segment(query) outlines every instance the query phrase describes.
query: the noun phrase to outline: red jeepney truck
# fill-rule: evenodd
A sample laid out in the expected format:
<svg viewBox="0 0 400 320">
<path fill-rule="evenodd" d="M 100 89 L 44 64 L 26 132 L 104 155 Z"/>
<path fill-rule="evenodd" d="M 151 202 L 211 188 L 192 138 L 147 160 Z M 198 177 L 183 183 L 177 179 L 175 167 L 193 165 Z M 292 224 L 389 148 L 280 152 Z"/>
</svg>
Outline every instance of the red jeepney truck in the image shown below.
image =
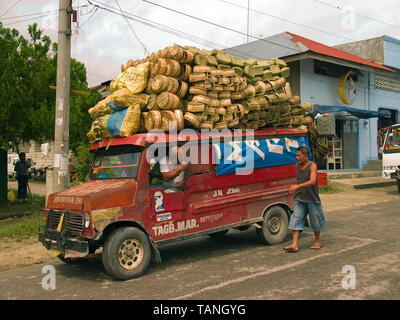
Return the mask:
<svg viewBox="0 0 400 320">
<path fill-rule="evenodd" d="M 68 264 L 84 259 L 101 247 L 104 268 L 115 279 L 128 279 L 140 276 L 146 269 L 151 261 L 162 262 L 157 247 L 161 244 L 205 235 L 222 236 L 233 228 L 241 230 L 254 227 L 262 242 L 268 244 L 279 244 L 287 238 L 288 223 L 294 201 L 293 195 L 288 193 L 288 187 L 296 182 L 295 173 L 295 154 L 297 147 L 303 144 L 308 145 L 307 133 L 297 129 L 270 128 L 253 131 L 252 135 L 240 130 L 228 131 L 208 136 L 194 131 L 189 134 L 138 134 L 123 138 L 115 138 L 92 144 L 91 151 L 95 155 L 87 183 L 49 195 L 45 211 L 45 226 L 39 229 L 39 241 L 48 249 L 60 251 L 58 257 Z M 185 186 L 181 191 L 166 193 L 161 182 L 155 156 L 175 144 L 185 147 L 188 142 L 192 143 L 189 149 L 190 160 L 185 172 L 186 178 Z M 251 157 L 251 167 L 246 164 Z"/>
</svg>

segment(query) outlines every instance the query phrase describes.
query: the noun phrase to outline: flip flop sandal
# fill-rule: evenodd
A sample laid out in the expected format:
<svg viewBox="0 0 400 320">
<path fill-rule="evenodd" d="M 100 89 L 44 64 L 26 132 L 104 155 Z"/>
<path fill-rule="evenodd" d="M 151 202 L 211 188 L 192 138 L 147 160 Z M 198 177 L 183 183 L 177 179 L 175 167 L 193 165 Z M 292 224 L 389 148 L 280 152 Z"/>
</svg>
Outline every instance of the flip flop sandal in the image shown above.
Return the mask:
<svg viewBox="0 0 400 320">
<path fill-rule="evenodd" d="M 297 249 L 290 247 L 288 248 L 284 247 L 283 249 L 286 251 L 290 253 L 293 252 L 298 252 L 298 249 Z"/>
<path fill-rule="evenodd" d="M 320 245 L 314 246 L 314 245 L 310 247 L 310 249 L 315 250 L 321 249 L 323 246 L 321 243 Z"/>
</svg>

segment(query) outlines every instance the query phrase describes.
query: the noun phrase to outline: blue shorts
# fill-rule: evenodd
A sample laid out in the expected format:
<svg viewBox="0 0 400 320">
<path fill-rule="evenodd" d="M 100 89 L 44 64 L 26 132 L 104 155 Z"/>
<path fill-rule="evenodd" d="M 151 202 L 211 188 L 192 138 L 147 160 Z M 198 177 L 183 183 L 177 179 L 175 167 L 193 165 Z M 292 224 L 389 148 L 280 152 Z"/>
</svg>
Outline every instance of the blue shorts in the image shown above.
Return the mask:
<svg viewBox="0 0 400 320">
<path fill-rule="evenodd" d="M 302 202 L 297 200 L 295 200 L 294 208 L 293 213 L 291 216 L 289 224 L 288 229 L 302 231 L 304 227 L 308 213 L 310 218 L 311 229 L 314 231 L 324 231 L 326 228 L 326 223 L 321 204 L 319 203 Z"/>
</svg>

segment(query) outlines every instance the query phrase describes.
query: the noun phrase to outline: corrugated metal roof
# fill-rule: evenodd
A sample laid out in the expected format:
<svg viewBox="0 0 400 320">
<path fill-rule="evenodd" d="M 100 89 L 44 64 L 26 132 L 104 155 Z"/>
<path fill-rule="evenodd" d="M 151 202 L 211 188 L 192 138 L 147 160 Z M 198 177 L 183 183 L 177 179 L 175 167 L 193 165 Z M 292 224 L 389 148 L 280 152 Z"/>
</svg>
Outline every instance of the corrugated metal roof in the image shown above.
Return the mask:
<svg viewBox="0 0 400 320">
<path fill-rule="evenodd" d="M 237 56 L 241 58 L 246 60 L 250 58 L 260 59 L 258 60 L 265 59 L 275 57 L 283 57 L 292 55 L 308 51 L 308 48 L 302 45 L 298 46 L 290 40 L 291 37 L 286 33 L 281 33 L 271 37 L 265 38 L 240 45 L 230 48 L 224 50 L 231 55 Z"/>
<path fill-rule="evenodd" d="M 246 60 L 250 58 L 263 59 L 278 57 L 282 58 L 306 52 L 312 52 L 348 61 L 392 72 L 395 71 L 380 64 L 373 62 L 343 51 L 314 41 L 289 32 L 285 32 L 276 35 L 251 42 L 241 45 L 226 49 L 224 50 L 228 53 Z"/>
</svg>

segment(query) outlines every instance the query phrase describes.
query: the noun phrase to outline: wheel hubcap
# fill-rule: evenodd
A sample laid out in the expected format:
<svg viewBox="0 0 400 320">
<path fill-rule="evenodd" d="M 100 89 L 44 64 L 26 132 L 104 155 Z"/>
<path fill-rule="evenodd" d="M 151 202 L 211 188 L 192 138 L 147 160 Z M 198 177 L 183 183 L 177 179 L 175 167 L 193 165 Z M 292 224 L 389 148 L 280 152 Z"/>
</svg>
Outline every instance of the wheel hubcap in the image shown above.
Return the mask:
<svg viewBox="0 0 400 320">
<path fill-rule="evenodd" d="M 118 256 L 119 262 L 122 267 L 127 270 L 131 270 L 137 268 L 141 263 L 143 259 L 144 253 L 144 249 L 142 243 L 137 239 L 126 239 L 120 246 L 118 252 Z"/>
<path fill-rule="evenodd" d="M 268 228 L 271 233 L 275 234 L 279 232 L 280 228 L 280 221 L 278 217 L 274 216 L 275 217 L 271 217 L 268 222 Z"/>
</svg>

